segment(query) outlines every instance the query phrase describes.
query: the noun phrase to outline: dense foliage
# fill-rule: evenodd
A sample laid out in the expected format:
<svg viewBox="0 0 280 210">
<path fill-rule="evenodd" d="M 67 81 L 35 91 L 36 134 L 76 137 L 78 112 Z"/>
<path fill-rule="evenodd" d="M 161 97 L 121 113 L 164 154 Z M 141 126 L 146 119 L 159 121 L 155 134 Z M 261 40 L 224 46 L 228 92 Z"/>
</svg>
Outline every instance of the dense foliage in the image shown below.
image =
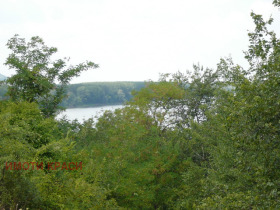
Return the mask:
<svg viewBox="0 0 280 210">
<path fill-rule="evenodd" d="M 249 33 L 250 47 L 245 54 L 250 66 L 247 70 L 233 62 L 231 58 L 222 58 L 215 69 L 205 69 L 200 66 L 194 66 L 192 73 L 163 74 L 158 82 L 148 82 L 145 87 L 137 92 L 124 108 L 106 112 L 95 123 L 92 118 L 81 123 L 64 119 L 58 121 L 53 118 L 42 115 L 38 103 L 27 101 L 0 101 L 0 163 L 1 167 L 0 184 L 0 207 L 6 209 L 26 208 L 33 209 L 280 209 L 280 203 L 280 67 L 280 42 L 275 33 L 268 30 L 272 20 L 264 21 L 261 15 L 251 14 L 256 26 L 255 30 Z M 5 166 L 6 162 L 33 162 L 82 162 L 83 166 L 82 170 L 48 170 L 45 166 L 44 170 L 7 170 Z M 274 0 L 274 6 L 280 6 L 280 0 Z"/>
</svg>

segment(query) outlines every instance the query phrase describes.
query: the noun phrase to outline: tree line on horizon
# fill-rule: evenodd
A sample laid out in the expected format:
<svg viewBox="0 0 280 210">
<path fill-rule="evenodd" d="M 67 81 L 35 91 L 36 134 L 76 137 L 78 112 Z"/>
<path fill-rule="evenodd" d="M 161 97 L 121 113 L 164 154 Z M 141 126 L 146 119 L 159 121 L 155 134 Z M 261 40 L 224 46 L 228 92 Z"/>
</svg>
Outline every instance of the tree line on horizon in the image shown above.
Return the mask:
<svg viewBox="0 0 280 210">
<path fill-rule="evenodd" d="M 68 86 L 67 95 L 68 95 L 62 103 L 62 105 L 68 108 L 73 107 L 88 107 L 101 105 L 122 104 L 128 101 L 133 97 L 132 93 L 135 91 L 138 91 L 145 86 L 145 82 L 92 82 L 90 83 L 71 84 Z"/>
<path fill-rule="evenodd" d="M 67 91 L 66 96 L 63 100 L 60 105 L 66 108 L 89 107 L 108 105 L 123 104 L 128 101 L 133 97 L 133 92 L 138 91 L 145 86 L 145 82 L 136 82 L 96 82 L 73 84 L 69 84 L 66 91 Z M 6 92 L 7 94 L 7 85 L 2 85 L 0 88 L 0 99 L 7 99 Z"/>
<path fill-rule="evenodd" d="M 17 74 L 7 80 L 9 98 L 0 102 L 0 209 L 169 209 L 280 209 L 280 40 L 274 32 L 269 29 L 274 19 L 264 20 L 262 16 L 252 12 L 251 16 L 255 24 L 255 29 L 249 33 L 249 46 L 245 55 L 250 67 L 245 69 L 230 58 L 221 58 L 214 70 L 195 65 L 192 71 L 184 73 L 162 74 L 157 82 L 148 81 L 143 88 L 134 92 L 132 99 L 122 108 L 106 112 L 95 121 L 92 118 L 81 122 L 55 118 L 61 109 L 60 104 L 67 95 L 66 88 L 71 78 L 79 75 L 81 71 L 99 67 L 92 62 L 87 62 L 67 68 L 64 60 L 58 60 L 51 63 L 49 58 L 57 49 L 46 47 L 40 38 L 34 37 L 29 43 L 15 35 L 7 44 L 12 51 L 5 64 L 17 70 Z M 43 162 L 45 167 L 39 170 L 7 170 L 5 163 L 17 163 L 32 163 Z M 50 163 L 74 163 L 82 163 L 82 170 L 51 170 L 46 166 Z M 279 8 L 280 0 L 274 0 L 273 4 Z M 53 82 L 59 77 L 60 88 Z"/>
</svg>

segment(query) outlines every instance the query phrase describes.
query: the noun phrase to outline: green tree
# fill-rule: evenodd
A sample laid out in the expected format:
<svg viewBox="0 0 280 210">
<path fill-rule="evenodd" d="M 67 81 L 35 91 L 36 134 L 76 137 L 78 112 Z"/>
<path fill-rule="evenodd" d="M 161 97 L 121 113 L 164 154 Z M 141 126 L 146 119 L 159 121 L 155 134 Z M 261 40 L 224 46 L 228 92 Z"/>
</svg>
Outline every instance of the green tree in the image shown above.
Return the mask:
<svg viewBox="0 0 280 210">
<path fill-rule="evenodd" d="M 245 71 L 238 65 L 234 65 L 230 59 L 222 59 L 218 66 L 218 70 L 222 73 L 226 83 L 231 88 L 222 88 L 217 91 L 215 103 L 215 107 L 212 111 L 210 121 L 206 122 L 191 131 L 196 140 L 202 137 L 204 141 L 211 144 L 208 150 L 210 154 L 210 160 L 202 175 L 197 183 L 203 183 L 197 198 L 193 200 L 191 206 L 203 209 L 207 208 L 216 209 L 280 209 L 280 199 L 279 187 L 280 179 L 279 169 L 280 151 L 279 141 L 280 128 L 279 124 L 280 112 L 280 105 L 279 88 L 280 80 L 279 76 L 280 68 L 280 41 L 274 32 L 269 30 L 269 26 L 273 20 L 264 21 L 261 15 L 251 13 L 256 29 L 248 34 L 250 43 L 249 48 L 245 55 L 250 65 L 249 69 Z M 190 200 L 188 192 L 185 192 L 185 198 L 183 204 Z M 183 175 L 187 178 L 192 174 L 190 169 Z M 190 186 L 186 181 L 186 190 Z"/>
<path fill-rule="evenodd" d="M 17 35 L 16 35 L 8 41 L 7 46 L 12 52 L 8 57 L 5 63 L 10 69 L 16 70 L 16 74 L 7 79 L 8 89 L 8 94 L 13 101 L 17 101 L 21 100 L 38 103 L 40 108 L 45 116 L 48 117 L 54 116 L 61 108 L 59 105 L 66 96 L 66 87 L 72 78 L 79 75 L 84 70 L 98 68 L 98 65 L 92 62 L 87 62 L 79 64 L 75 66 L 67 66 L 67 62 L 70 59 L 59 59 L 54 61 L 50 60 L 52 55 L 57 52 L 57 48 L 46 46 L 43 40 L 37 36 L 31 38 L 30 42 L 26 42 L 24 38 L 21 38 Z"/>
<path fill-rule="evenodd" d="M 93 208 L 98 209 L 117 209 L 116 202 L 112 199 L 107 198 L 110 192 L 106 187 L 101 184 L 101 179 L 104 175 L 99 171 L 95 171 L 86 152 L 76 150 L 75 143 L 73 140 L 74 131 L 69 132 L 69 128 L 75 129 L 77 126 L 74 121 L 72 125 L 63 121 L 58 122 L 52 118 L 44 118 L 36 103 L 3 101 L 0 101 L 0 184 L 0 209 L 89 209 Z M 83 170 L 76 171 L 64 170 L 47 170 L 47 162 L 83 162 Z M 29 170 L 23 170 L 22 163 L 30 162 L 43 163 L 44 170 L 33 170 L 31 164 Z M 17 170 L 6 169 L 6 162 L 8 166 L 12 163 L 17 163 Z M 84 146 L 80 140 L 79 145 Z M 22 169 L 19 169 L 19 163 Z"/>
<path fill-rule="evenodd" d="M 133 107 L 126 107 L 122 109 L 118 109 L 113 112 L 108 111 L 100 118 L 93 129 L 91 125 L 92 121 L 85 122 L 77 134 L 77 143 L 84 146 L 84 150 L 88 150 L 88 161 L 92 166 L 92 170 L 85 175 L 89 181 L 94 180 L 93 174 L 99 171 L 102 173 L 102 181 L 103 185 L 108 187 L 111 192 L 109 198 L 115 199 L 118 205 L 125 208 L 134 209 L 167 209 L 175 198 L 175 194 L 176 186 L 180 185 L 181 181 L 180 172 L 180 162 L 178 156 L 180 149 L 176 139 L 173 140 L 165 138 L 160 135 L 160 130 L 153 119 L 144 112 Z"/>
</svg>

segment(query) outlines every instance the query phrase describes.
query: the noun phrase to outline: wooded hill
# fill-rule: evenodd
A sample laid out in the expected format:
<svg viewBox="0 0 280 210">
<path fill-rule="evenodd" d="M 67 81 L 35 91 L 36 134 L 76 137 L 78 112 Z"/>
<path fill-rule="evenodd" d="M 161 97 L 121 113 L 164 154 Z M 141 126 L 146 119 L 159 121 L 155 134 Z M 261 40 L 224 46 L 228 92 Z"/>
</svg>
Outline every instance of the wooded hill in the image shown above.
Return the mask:
<svg viewBox="0 0 280 210">
<path fill-rule="evenodd" d="M 5 76 L 1 74 L 0 75 L 0 81 L 2 81 L 6 79 L 6 76 Z"/>
<path fill-rule="evenodd" d="M 81 107 L 91 107 L 103 105 L 119 104 L 123 104 L 124 102 L 129 101 L 132 97 L 132 92 L 139 90 L 145 86 L 145 82 L 93 82 L 89 83 L 70 84 L 68 87 L 67 92 L 68 97 L 64 99 L 61 105 L 66 108 Z M 0 86 L 0 99 L 4 99 L 7 91 L 7 86 Z"/>
<path fill-rule="evenodd" d="M 91 107 L 100 105 L 117 104 L 122 104 L 127 101 L 129 101 L 132 97 L 132 91 L 139 90 L 145 86 L 143 82 L 90 82 L 92 83 L 87 83 L 73 84 L 69 85 L 68 90 L 68 97 L 63 101 L 62 105 L 66 107 Z"/>
</svg>

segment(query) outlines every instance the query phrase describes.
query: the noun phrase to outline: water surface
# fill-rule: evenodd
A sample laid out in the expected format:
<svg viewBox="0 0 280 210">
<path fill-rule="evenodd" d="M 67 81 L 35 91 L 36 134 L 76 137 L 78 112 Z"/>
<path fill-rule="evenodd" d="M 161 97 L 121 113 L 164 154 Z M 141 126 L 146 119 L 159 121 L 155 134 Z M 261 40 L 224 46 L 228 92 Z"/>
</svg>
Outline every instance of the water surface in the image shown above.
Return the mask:
<svg viewBox="0 0 280 210">
<path fill-rule="evenodd" d="M 109 110 L 113 111 L 114 110 L 118 108 L 122 108 L 124 106 L 122 105 L 110 105 L 108 106 L 95 107 L 85 108 L 75 108 L 67 109 L 63 112 L 58 115 L 58 119 L 64 117 L 62 116 L 66 116 L 67 119 L 72 120 L 76 119 L 80 122 L 83 122 L 83 120 L 86 120 L 93 117 L 100 117 L 103 113 L 104 111 Z"/>
</svg>

